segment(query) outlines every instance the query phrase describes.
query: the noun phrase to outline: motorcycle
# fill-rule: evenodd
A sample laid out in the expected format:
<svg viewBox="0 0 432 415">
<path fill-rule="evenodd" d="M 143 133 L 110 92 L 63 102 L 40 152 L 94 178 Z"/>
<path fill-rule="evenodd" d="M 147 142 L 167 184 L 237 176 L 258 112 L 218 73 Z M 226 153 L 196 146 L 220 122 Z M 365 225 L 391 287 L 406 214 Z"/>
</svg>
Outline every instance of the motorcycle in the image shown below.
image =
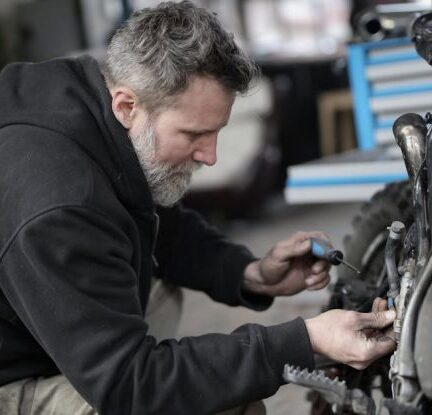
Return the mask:
<svg viewBox="0 0 432 415">
<path fill-rule="evenodd" d="M 404 158 L 409 180 L 390 184 L 367 203 L 353 221 L 354 233 L 345 240 L 345 259 L 362 270 L 360 277 L 353 278 L 351 274 L 341 272 L 334 287 L 328 308 L 339 308 L 369 312 L 375 297 L 387 298 L 388 308 L 395 308 L 397 316 L 393 326 L 397 347 L 392 356 L 380 359 L 365 370 L 359 371 L 344 365 L 318 358 L 316 364 L 318 370 L 311 372 L 286 365 L 284 375 L 285 381 L 309 387 L 313 392 L 309 394 L 313 402 L 311 414 L 319 414 L 406 415 L 419 415 L 432 414 L 432 332 L 430 325 L 432 312 L 432 114 L 421 115 L 409 113 L 398 117 L 393 126 L 393 133 Z M 411 33 L 417 52 L 428 64 L 432 65 L 432 13 L 426 13 L 417 18 L 412 25 Z"/>
</svg>

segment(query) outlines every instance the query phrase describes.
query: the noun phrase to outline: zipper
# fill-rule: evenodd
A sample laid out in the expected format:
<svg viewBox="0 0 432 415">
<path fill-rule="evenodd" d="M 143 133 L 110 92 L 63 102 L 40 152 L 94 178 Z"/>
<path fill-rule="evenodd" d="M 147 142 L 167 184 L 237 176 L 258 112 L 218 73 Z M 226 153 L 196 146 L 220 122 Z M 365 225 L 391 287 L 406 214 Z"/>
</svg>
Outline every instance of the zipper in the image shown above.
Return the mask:
<svg viewBox="0 0 432 415">
<path fill-rule="evenodd" d="M 160 219 L 158 214 L 156 213 L 152 214 L 154 215 L 155 222 L 153 232 L 154 230 L 154 235 L 151 252 L 153 263 L 156 268 L 160 267 L 159 266 L 159 264 L 155 256 L 155 252 L 157 241 L 159 231 L 159 227 Z"/>
</svg>

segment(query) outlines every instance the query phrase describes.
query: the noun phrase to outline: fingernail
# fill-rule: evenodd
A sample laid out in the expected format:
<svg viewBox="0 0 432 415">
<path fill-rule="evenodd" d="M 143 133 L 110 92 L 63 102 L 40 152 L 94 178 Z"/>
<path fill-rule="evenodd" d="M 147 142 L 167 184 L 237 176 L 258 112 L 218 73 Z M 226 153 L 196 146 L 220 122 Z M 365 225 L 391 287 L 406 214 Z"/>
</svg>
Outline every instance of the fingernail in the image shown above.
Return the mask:
<svg viewBox="0 0 432 415">
<path fill-rule="evenodd" d="M 394 309 L 389 310 L 385 311 L 385 315 L 386 319 L 391 320 L 395 319 L 396 317 L 396 313 Z"/>
<path fill-rule="evenodd" d="M 318 265 L 314 265 L 312 268 L 312 271 L 315 273 L 319 273 L 323 270 L 323 266 L 319 264 Z"/>
</svg>

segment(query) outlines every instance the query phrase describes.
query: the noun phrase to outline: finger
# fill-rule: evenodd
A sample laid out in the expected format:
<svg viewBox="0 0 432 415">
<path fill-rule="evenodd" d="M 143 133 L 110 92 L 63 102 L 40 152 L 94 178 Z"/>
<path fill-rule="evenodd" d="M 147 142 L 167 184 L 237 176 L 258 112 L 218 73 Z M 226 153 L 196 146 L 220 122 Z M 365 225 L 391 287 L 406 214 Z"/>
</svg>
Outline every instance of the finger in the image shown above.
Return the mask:
<svg viewBox="0 0 432 415">
<path fill-rule="evenodd" d="M 371 312 L 376 312 L 378 311 L 379 297 L 378 297 L 376 298 L 375 298 L 372 305 Z"/>
<path fill-rule="evenodd" d="M 396 346 L 395 340 L 389 336 L 386 336 L 381 334 L 375 338 L 368 339 L 369 344 L 368 345 L 369 355 L 367 360 L 371 360 L 373 361 L 381 357 L 386 355 L 394 350 Z"/>
<path fill-rule="evenodd" d="M 384 311 L 387 309 L 386 304 L 386 300 L 383 299 L 379 297 L 378 297 L 374 299 L 371 312 L 375 312 Z"/>
<path fill-rule="evenodd" d="M 367 349 L 365 354 L 364 352 L 359 359 L 347 362 L 347 364 L 359 370 L 363 370 L 376 360 L 390 353 L 395 350 L 396 346 L 395 340 L 390 337 L 381 335 L 381 336 L 373 339 L 369 339 L 366 345 Z"/>
<path fill-rule="evenodd" d="M 315 262 L 312 267 L 312 273 L 315 274 L 320 274 L 324 272 L 328 272 L 329 268 L 330 270 L 330 264 L 326 261 L 320 260 L 316 262 Z"/>
<path fill-rule="evenodd" d="M 363 329 L 362 331 L 367 338 L 368 338 L 376 334 L 377 330 L 378 329 L 372 329 L 366 328 L 368 329 Z"/>
<path fill-rule="evenodd" d="M 380 300 L 378 304 L 378 310 L 376 311 L 386 311 L 388 309 L 387 302 L 385 299 L 380 298 Z"/>
<path fill-rule="evenodd" d="M 378 297 L 374 299 L 374 300 L 372 308 L 372 312 L 380 312 L 385 311 L 388 309 L 386 300 L 379 297 Z M 376 336 L 379 332 L 382 336 L 382 331 L 379 329 L 372 328 L 374 329 L 364 329 L 362 330 L 368 338 L 369 337 Z M 393 325 L 390 325 L 384 332 L 385 334 L 389 333 L 393 333 Z M 394 338 L 394 334 L 390 337 Z"/>
<path fill-rule="evenodd" d="M 329 284 L 330 280 L 330 276 L 329 275 L 326 279 L 317 284 L 313 285 L 309 287 L 306 288 L 311 291 L 318 290 L 319 290 L 325 287 Z"/>
<path fill-rule="evenodd" d="M 310 251 L 311 249 L 311 243 L 310 239 L 300 241 L 296 241 L 292 247 L 292 248 L 291 252 L 287 252 L 288 255 L 287 258 L 296 257 L 304 255 Z"/>
<path fill-rule="evenodd" d="M 358 313 L 359 317 L 358 322 L 358 328 L 361 329 L 370 328 L 374 328 L 381 329 L 386 327 L 391 324 L 394 320 L 396 316 L 395 310 L 386 310 L 388 311 L 383 311 L 368 313 Z"/>
<path fill-rule="evenodd" d="M 277 243 L 271 251 L 271 256 L 276 260 L 280 262 L 285 262 L 292 258 L 302 256 L 309 252 L 311 248 L 311 243 L 309 239 L 302 239 L 295 238 L 285 241 L 281 241 Z"/>
<path fill-rule="evenodd" d="M 322 239 L 328 242 L 331 242 L 329 236 L 326 234 L 320 231 L 309 231 L 307 232 L 303 232 L 303 237 L 305 237 L 309 239 L 311 238 L 315 238 Z"/>
<path fill-rule="evenodd" d="M 396 342 L 396 338 L 393 326 L 391 326 L 389 327 L 383 331 L 383 335 L 390 338 L 394 341 Z"/>
<path fill-rule="evenodd" d="M 315 287 L 315 286 L 324 284 L 323 286 L 327 285 L 330 279 L 330 277 L 327 271 L 326 271 L 319 274 L 310 276 L 305 279 L 305 283 L 306 287 L 311 288 Z"/>
<path fill-rule="evenodd" d="M 294 256 L 300 256 L 305 254 L 311 250 L 310 238 L 318 238 L 323 239 L 330 242 L 329 237 L 322 232 L 316 231 L 311 231 L 309 232 L 297 232 L 289 238 L 281 241 L 276 244 L 276 250 L 282 255 L 284 259 L 288 259 Z"/>
</svg>

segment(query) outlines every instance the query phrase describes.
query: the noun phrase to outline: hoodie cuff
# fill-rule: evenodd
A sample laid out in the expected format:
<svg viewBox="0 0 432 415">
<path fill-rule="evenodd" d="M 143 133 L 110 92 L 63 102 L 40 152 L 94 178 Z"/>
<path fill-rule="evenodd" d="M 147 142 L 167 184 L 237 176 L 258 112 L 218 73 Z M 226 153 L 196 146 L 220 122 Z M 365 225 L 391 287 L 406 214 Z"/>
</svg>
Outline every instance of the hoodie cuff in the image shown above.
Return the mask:
<svg viewBox="0 0 432 415">
<path fill-rule="evenodd" d="M 273 303 L 273 298 L 268 296 L 259 294 L 253 293 L 242 288 L 242 282 L 240 285 L 239 293 L 240 303 L 244 306 L 255 311 L 263 311 L 268 309 Z"/>
<path fill-rule="evenodd" d="M 314 355 L 307 330 L 303 319 L 299 317 L 293 321 L 265 328 L 265 332 L 264 341 L 269 363 L 273 369 L 281 384 L 286 383 L 283 378 L 283 373 L 284 365 L 287 364 L 302 368 L 306 368 L 309 370 L 313 370 L 315 366 Z"/>
</svg>

